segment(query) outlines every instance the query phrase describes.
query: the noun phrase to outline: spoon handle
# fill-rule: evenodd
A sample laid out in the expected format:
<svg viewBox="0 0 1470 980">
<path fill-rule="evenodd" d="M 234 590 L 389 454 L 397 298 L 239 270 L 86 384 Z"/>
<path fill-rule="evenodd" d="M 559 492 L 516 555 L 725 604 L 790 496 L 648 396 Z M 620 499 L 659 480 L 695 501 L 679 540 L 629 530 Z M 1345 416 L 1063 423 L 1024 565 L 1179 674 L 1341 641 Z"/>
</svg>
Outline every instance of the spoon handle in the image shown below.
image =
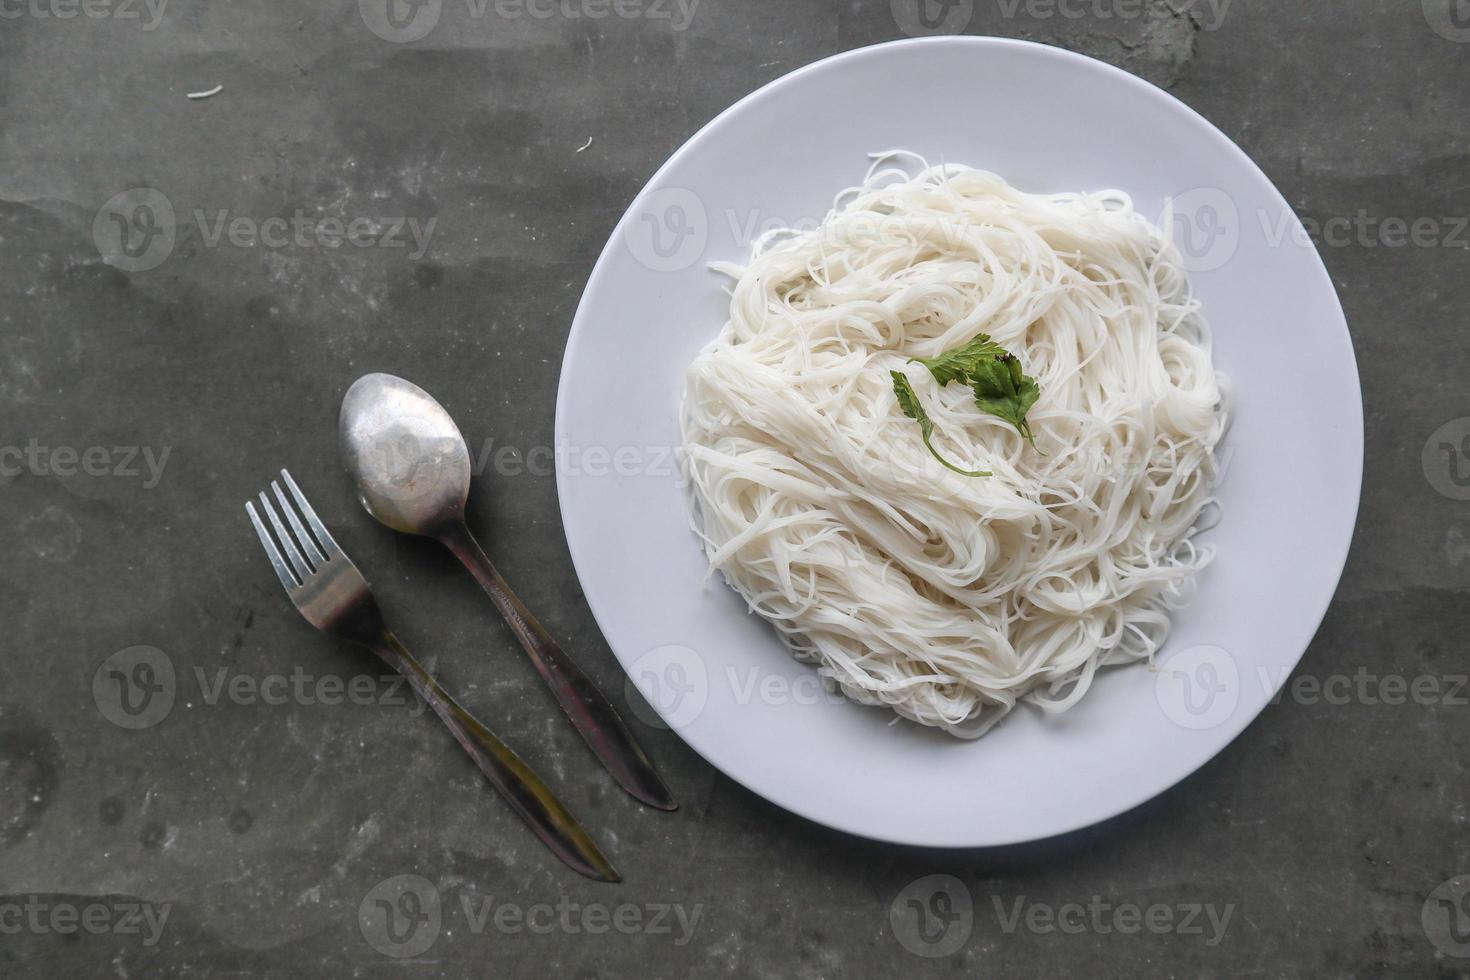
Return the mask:
<svg viewBox="0 0 1470 980">
<path fill-rule="evenodd" d="M 462 522 L 451 526 L 440 538 L 474 576 L 506 620 L 569 720 L 616 781 L 632 796 L 651 807 L 672 811 L 678 806 L 650 760 L 611 703 L 586 674 L 565 653 L 510 588 Z"/>
<path fill-rule="evenodd" d="M 540 839 L 569 867 L 594 880 L 616 882 L 622 879 L 580 825 L 537 774 L 506 745 L 452 698 L 386 627 L 373 651 L 403 676 L 443 722 L 497 790 Z"/>
</svg>

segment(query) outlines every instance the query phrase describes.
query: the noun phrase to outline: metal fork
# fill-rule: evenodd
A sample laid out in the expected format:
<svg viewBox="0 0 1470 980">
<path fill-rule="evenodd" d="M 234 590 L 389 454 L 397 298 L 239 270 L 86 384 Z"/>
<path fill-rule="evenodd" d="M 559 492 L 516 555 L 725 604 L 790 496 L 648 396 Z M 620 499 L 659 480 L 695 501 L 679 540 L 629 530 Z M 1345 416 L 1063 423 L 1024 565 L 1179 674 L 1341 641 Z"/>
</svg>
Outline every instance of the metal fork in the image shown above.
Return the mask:
<svg viewBox="0 0 1470 980">
<path fill-rule="evenodd" d="M 284 523 L 264 491 L 258 501 L 276 535 L 274 539 L 251 502 L 245 508 L 277 575 L 295 606 L 314 627 L 368 648 L 406 678 L 417 694 L 429 705 L 512 808 L 563 862 L 586 877 L 611 882 L 621 881 L 620 876 L 582 828 L 541 779 L 513 751 L 453 699 L 400 642 L 387 626 L 363 575 L 340 548 L 288 472 L 283 468 L 280 474 L 296 505 L 294 510 L 276 480 L 270 484 L 285 518 Z"/>
</svg>

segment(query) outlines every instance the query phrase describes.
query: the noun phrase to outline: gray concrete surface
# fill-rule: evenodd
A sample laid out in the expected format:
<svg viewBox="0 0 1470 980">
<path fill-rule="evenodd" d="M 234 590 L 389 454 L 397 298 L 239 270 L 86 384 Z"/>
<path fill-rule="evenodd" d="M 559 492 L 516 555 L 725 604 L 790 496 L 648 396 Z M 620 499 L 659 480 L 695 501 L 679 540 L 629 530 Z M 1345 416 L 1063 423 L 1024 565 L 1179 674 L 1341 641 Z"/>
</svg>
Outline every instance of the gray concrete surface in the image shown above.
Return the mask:
<svg viewBox="0 0 1470 980">
<path fill-rule="evenodd" d="M 1433 240 L 1394 247 L 1380 231 L 1342 236 L 1322 248 L 1350 319 L 1365 387 L 1367 462 L 1360 528 L 1338 596 L 1298 674 L 1370 678 L 1346 698 L 1288 695 L 1204 770 L 1134 813 L 1062 840 L 986 853 L 935 853 L 853 840 L 788 815 L 717 774 L 670 732 L 640 728 L 686 805 L 675 818 L 652 813 L 606 788 L 471 583 L 435 549 L 370 527 L 336 472 L 334 416 L 344 386 L 369 369 L 427 379 L 466 429 L 524 454 L 550 444 L 560 356 L 579 292 L 615 220 L 662 160 L 719 110 L 768 80 L 836 51 L 894 38 L 916 23 L 910 1 L 704 0 L 696 6 L 626 4 L 601 19 L 597 0 L 527 9 L 444 0 L 440 22 L 420 41 L 389 43 L 381 4 L 98 0 L 0 0 L 0 445 L 0 622 L 0 977 L 216 977 L 1467 976 L 1470 856 L 1465 644 L 1470 624 L 1470 507 L 1455 480 L 1470 455 L 1437 457 L 1440 426 L 1470 416 L 1470 254 L 1462 217 L 1470 213 L 1470 18 L 1445 0 L 968 2 L 929 8 L 945 29 L 1042 39 L 1107 60 L 1166 87 L 1242 144 L 1305 218 L 1432 219 Z M 448 739 L 384 681 L 337 705 L 288 684 L 377 675 L 358 653 L 312 633 L 287 606 L 242 521 L 241 502 L 280 464 L 292 467 L 373 580 L 400 632 L 546 773 L 610 845 L 629 881 L 615 890 L 565 875 L 524 833 Z M 566 551 L 551 477 L 492 466 L 471 501 L 471 517 L 524 597 L 607 688 L 623 684 L 583 600 Z M 436 221 L 426 248 L 240 244 L 211 235 L 225 217 Z M 106 202 L 136 187 L 166 196 L 181 229 L 164 252 L 101 256 L 119 237 Z M 121 704 L 113 669 L 140 683 L 134 646 L 159 650 L 174 673 L 167 698 Z M 1433 678 L 1439 694 L 1393 705 L 1387 677 Z"/>
</svg>

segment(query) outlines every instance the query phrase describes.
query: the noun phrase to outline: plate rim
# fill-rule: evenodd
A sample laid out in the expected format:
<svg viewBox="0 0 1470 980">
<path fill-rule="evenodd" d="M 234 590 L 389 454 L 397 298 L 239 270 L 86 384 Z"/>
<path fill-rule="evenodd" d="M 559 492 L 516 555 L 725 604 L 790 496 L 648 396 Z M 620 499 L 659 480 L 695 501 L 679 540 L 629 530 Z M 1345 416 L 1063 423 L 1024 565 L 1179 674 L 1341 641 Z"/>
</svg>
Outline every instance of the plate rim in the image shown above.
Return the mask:
<svg viewBox="0 0 1470 980">
<path fill-rule="evenodd" d="M 1306 644 L 1290 658 L 1290 669 L 1282 671 L 1260 707 L 1220 727 L 1222 739 L 1191 766 L 1172 775 L 1167 783 L 1093 814 L 1068 829 L 1019 836 L 934 840 L 876 832 L 813 810 L 805 804 L 772 796 L 710 759 L 686 732 L 672 724 L 669 729 L 709 766 L 774 805 L 814 823 L 856 837 L 890 844 L 947 849 L 971 849 L 1013 846 L 1060 838 L 1120 817 L 1173 790 L 1227 750 L 1270 706 L 1293 676 L 1319 632 L 1339 589 L 1360 518 L 1364 464 L 1364 423 L 1362 387 L 1356 349 L 1338 290 L 1314 240 L 1309 265 L 1325 286 L 1336 321 L 1347 341 L 1347 364 L 1356 410 L 1348 420 L 1356 479 L 1351 486 L 1351 522 L 1325 566 L 1333 570 L 1331 585 L 1310 618 L 1315 624 Z M 1164 97 L 1212 137 L 1223 152 L 1232 153 L 1250 170 L 1259 175 L 1296 230 L 1302 221 L 1270 176 L 1225 132 L 1169 91 L 1110 63 L 1054 45 L 1013 38 L 970 35 L 943 35 L 884 41 L 839 52 L 811 62 L 764 83 L 714 116 L 681 144 L 648 179 L 625 208 L 587 277 L 569 330 L 559 372 L 553 432 L 558 443 L 567 432 L 568 372 L 577 344 L 588 327 L 588 297 L 609 273 L 609 259 L 623 239 L 628 225 L 650 195 L 658 190 L 665 174 L 719 129 L 723 121 L 750 103 L 797 83 L 803 76 L 842 62 L 878 57 L 895 48 L 940 47 L 1024 50 L 1039 57 L 1083 63 L 1143 92 L 1150 98 Z M 583 570 L 589 560 L 572 537 L 576 518 L 568 513 L 565 470 L 556 468 L 558 507 L 570 557 L 589 609 L 624 678 L 628 669 L 586 584 Z M 664 718 L 656 704 L 649 707 Z"/>
</svg>

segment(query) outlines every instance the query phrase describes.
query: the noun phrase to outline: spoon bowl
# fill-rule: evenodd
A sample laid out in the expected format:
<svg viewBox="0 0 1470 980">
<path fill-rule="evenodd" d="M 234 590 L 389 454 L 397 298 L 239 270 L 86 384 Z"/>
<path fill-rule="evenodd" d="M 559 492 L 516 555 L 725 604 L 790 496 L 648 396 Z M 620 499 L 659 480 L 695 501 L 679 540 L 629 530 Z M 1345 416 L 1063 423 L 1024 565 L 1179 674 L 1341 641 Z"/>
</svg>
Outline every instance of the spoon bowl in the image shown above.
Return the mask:
<svg viewBox="0 0 1470 980">
<path fill-rule="evenodd" d="M 462 522 L 471 479 L 470 456 L 463 436 L 450 415 L 431 395 L 407 380 L 376 372 L 359 378 L 344 395 L 339 418 L 339 437 L 346 465 L 356 484 L 359 499 L 371 515 L 386 526 L 402 532 L 439 537 L 446 528 Z"/>
</svg>

